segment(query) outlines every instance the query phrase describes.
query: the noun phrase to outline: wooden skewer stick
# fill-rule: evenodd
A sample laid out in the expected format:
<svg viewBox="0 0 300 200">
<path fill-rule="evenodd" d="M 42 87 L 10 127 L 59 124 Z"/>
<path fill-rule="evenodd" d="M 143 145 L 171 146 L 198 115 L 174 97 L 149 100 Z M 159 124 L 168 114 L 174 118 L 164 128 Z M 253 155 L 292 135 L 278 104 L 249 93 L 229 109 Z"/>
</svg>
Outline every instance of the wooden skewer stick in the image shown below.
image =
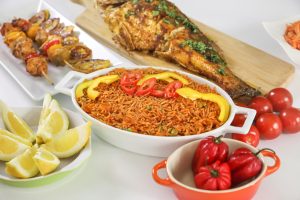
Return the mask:
<svg viewBox="0 0 300 200">
<path fill-rule="evenodd" d="M 49 84 L 54 85 L 54 83 L 47 74 L 43 71 L 42 70 L 42 74 Z"/>
<path fill-rule="evenodd" d="M 64 63 L 69 67 L 72 69 L 74 69 L 74 68 L 70 63 L 65 60 L 64 59 Z"/>
</svg>

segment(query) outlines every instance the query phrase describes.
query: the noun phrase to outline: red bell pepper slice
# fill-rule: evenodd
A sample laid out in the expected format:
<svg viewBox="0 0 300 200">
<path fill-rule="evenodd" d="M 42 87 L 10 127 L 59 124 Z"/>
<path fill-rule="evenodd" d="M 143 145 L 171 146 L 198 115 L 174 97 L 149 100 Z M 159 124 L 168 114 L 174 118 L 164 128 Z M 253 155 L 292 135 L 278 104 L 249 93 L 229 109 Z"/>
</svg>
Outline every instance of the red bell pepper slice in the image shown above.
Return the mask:
<svg viewBox="0 0 300 200">
<path fill-rule="evenodd" d="M 129 95 L 134 95 L 137 89 L 137 83 L 141 78 L 142 77 L 141 74 L 133 72 L 131 73 L 127 73 L 122 76 L 120 81 L 120 85 L 123 91 Z"/>
<path fill-rule="evenodd" d="M 194 177 L 195 184 L 197 188 L 208 190 L 222 190 L 229 189 L 231 186 L 231 174 L 229 165 L 226 163 L 221 163 L 219 160 L 217 161 L 211 165 L 203 166 L 199 168 L 198 172 Z"/>
<path fill-rule="evenodd" d="M 200 142 L 195 152 L 192 165 L 193 172 L 196 174 L 198 173 L 200 167 L 211 164 L 218 160 L 222 162 L 226 161 L 227 160 L 229 148 L 227 144 L 222 141 L 222 136 L 220 136 L 216 138 L 213 136 L 209 136 L 200 141 Z"/>
<path fill-rule="evenodd" d="M 33 58 L 41 56 L 40 55 L 36 53 L 32 53 L 28 55 L 27 55 L 24 60 L 27 65 L 27 63 L 28 61 Z"/>
<path fill-rule="evenodd" d="M 16 27 L 18 27 L 24 32 L 26 32 L 29 28 L 31 25 L 32 24 L 28 21 L 24 19 L 20 18 L 16 19 L 15 18 L 12 22 L 12 25 Z"/>
<path fill-rule="evenodd" d="M 60 40 L 56 39 L 58 40 L 53 40 L 45 43 L 44 45 L 43 43 L 42 49 L 45 54 L 47 54 L 48 49 L 52 46 L 58 44 L 60 44 Z"/>
<path fill-rule="evenodd" d="M 122 85 L 127 85 L 125 86 L 132 85 L 137 85 L 137 83 L 142 77 L 143 76 L 139 73 L 131 72 L 133 73 L 127 73 L 123 75 L 120 81 L 121 86 Z"/>
<path fill-rule="evenodd" d="M 143 82 L 143 84 L 139 87 L 138 88 L 135 94 L 137 96 L 145 96 L 151 94 L 151 93 L 153 90 L 157 81 L 157 79 L 155 78 L 151 78 Z"/>
<path fill-rule="evenodd" d="M 135 91 L 136 93 L 137 86 L 133 85 L 121 85 L 121 89 L 127 94 L 130 95 L 134 95 Z"/>
<path fill-rule="evenodd" d="M 156 97 L 161 98 L 165 96 L 165 92 L 162 90 L 157 89 L 153 89 L 153 91 L 151 93 L 152 96 Z"/>
<path fill-rule="evenodd" d="M 176 92 L 176 90 L 182 87 L 183 85 L 181 81 L 176 81 L 178 80 L 174 81 L 168 84 L 165 89 L 164 91 L 165 93 L 164 97 L 168 99 L 169 98 L 175 98 L 179 96 Z"/>
</svg>

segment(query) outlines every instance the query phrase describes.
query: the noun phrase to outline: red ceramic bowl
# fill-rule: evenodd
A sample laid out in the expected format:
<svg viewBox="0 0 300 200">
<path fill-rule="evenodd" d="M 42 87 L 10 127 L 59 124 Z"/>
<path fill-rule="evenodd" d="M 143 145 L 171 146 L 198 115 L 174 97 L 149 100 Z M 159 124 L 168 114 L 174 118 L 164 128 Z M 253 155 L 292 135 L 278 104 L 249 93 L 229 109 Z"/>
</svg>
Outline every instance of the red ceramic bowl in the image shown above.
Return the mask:
<svg viewBox="0 0 300 200">
<path fill-rule="evenodd" d="M 259 175 L 253 180 L 239 187 L 234 188 L 226 190 L 222 190 L 214 191 L 199 189 L 195 187 L 192 169 L 191 168 L 193 156 L 196 149 L 198 145 L 200 140 L 198 140 L 187 144 L 179 148 L 170 155 L 167 160 L 164 160 L 154 166 L 152 173 L 154 180 L 159 184 L 172 188 L 178 198 L 184 200 L 211 200 L 215 199 L 230 200 L 246 200 L 250 199 L 254 196 L 260 185 L 263 178 L 275 172 L 280 166 L 280 160 L 277 155 L 269 151 L 262 151 L 258 156 L 263 162 L 263 167 Z M 245 147 L 249 149 L 253 152 L 257 152 L 257 149 L 245 143 L 236 140 L 223 138 L 223 141 L 227 143 L 229 147 L 229 153 L 233 152 L 236 148 Z M 168 177 L 164 179 L 158 175 L 158 170 L 166 168 L 167 173 Z M 275 161 L 274 166 L 268 166 L 264 160 L 264 156 L 269 157 Z"/>
</svg>

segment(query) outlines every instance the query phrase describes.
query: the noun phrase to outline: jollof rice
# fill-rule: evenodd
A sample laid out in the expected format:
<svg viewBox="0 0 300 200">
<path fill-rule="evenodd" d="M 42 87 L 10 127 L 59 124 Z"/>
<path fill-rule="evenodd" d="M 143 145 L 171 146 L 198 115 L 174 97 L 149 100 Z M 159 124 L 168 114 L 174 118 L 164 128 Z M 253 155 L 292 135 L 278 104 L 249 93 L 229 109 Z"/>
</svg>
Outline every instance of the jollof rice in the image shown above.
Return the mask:
<svg viewBox="0 0 300 200">
<path fill-rule="evenodd" d="M 220 111 L 217 104 L 212 102 L 198 99 L 194 101 L 179 96 L 177 99 L 171 99 L 159 98 L 151 96 L 140 96 L 142 97 L 128 95 L 119 87 L 119 80 L 109 85 L 105 84 L 100 84 L 96 90 L 100 92 L 100 96 L 95 100 L 90 100 L 84 90 L 85 95 L 77 100 L 82 109 L 91 116 L 111 126 L 137 133 L 150 135 L 163 136 L 191 135 L 206 132 L 216 128 L 223 124 L 217 119 Z M 182 75 L 181 75 L 190 81 L 189 87 L 205 93 L 216 93 L 216 91 L 208 86 L 196 83 L 187 77 Z M 149 68 L 141 70 L 143 69 L 129 70 L 132 71 L 138 71 L 145 75 L 146 74 L 160 73 L 162 71 Z M 110 72 L 109 74 L 117 74 L 121 75 L 129 71 L 125 69 L 117 69 Z M 161 81 L 158 83 L 166 85 L 167 83 Z"/>
</svg>

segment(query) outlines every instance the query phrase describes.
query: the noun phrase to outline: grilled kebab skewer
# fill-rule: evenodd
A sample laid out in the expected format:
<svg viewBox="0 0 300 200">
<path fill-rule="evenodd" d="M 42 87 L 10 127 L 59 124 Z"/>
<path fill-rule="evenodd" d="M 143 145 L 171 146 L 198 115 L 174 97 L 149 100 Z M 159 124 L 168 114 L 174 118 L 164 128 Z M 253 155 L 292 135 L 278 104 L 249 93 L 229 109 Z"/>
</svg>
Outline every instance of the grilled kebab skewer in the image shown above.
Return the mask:
<svg viewBox="0 0 300 200">
<path fill-rule="evenodd" d="M 12 23 L 4 23 L 1 28 L 1 33 L 3 37 L 4 35 L 4 41 L 7 46 L 12 50 L 13 55 L 17 58 L 22 59 L 26 64 L 26 71 L 32 75 L 33 76 L 44 76 L 52 85 L 53 83 L 47 75 L 48 71 L 48 67 L 47 63 L 46 58 L 40 55 L 33 45 L 33 41 L 25 34 L 22 28 L 14 26 L 14 24 Z"/>
<path fill-rule="evenodd" d="M 42 52 L 47 56 L 49 61 L 54 64 L 58 66 L 62 66 L 66 65 L 73 70 L 79 71 L 85 73 L 89 73 L 93 71 L 111 66 L 110 60 L 91 59 L 92 55 L 92 51 L 86 46 L 79 42 L 79 38 L 73 30 L 75 28 L 72 26 L 65 26 L 60 22 L 59 18 L 50 18 L 49 11 L 43 10 L 38 13 L 29 19 L 29 21 L 22 19 L 18 19 L 17 24 L 30 24 L 26 31 L 27 35 L 35 41 L 37 45 L 39 45 Z"/>
</svg>

